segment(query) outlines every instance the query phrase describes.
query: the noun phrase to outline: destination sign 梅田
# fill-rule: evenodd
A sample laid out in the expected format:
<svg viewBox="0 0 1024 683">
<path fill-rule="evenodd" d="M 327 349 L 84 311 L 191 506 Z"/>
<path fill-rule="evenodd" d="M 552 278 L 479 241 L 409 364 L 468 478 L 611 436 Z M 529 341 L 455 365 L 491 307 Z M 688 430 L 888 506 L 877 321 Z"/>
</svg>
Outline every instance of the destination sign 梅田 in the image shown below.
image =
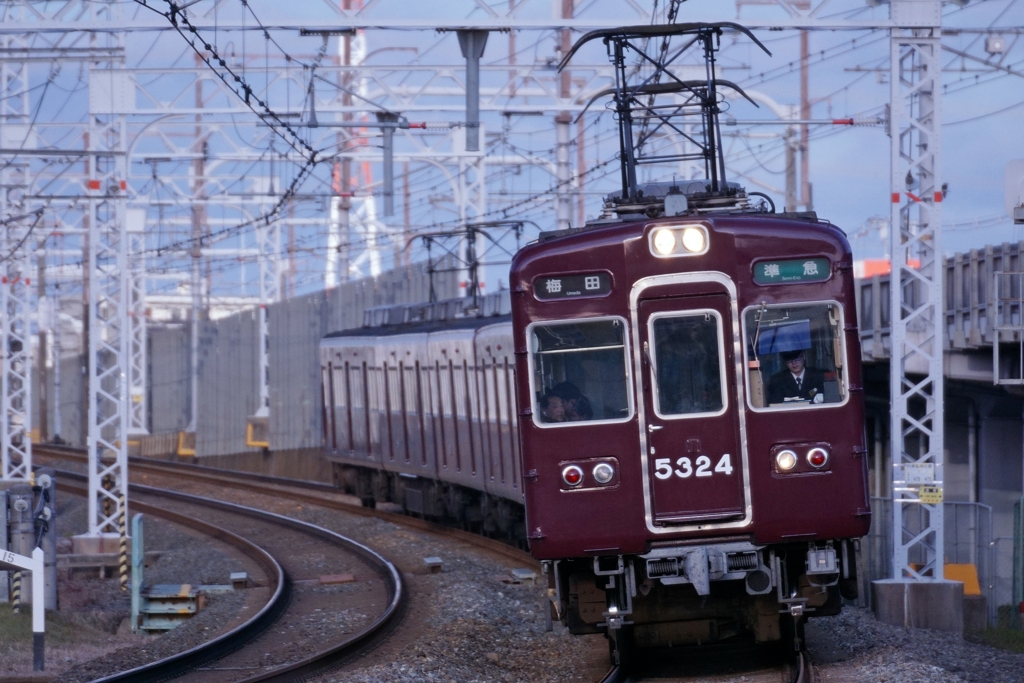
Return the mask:
<svg viewBox="0 0 1024 683">
<path fill-rule="evenodd" d="M 534 281 L 534 292 L 537 299 L 542 300 L 553 300 L 571 298 L 602 296 L 608 294 L 611 290 L 611 277 L 607 272 L 566 275 L 553 275 L 537 277 Z"/>
</svg>

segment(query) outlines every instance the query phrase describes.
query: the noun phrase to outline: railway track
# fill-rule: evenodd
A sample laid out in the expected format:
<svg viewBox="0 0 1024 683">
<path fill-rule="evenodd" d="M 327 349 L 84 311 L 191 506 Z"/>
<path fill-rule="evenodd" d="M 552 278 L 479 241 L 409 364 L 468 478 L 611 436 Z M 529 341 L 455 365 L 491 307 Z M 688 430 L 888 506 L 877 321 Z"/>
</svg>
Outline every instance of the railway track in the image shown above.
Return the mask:
<svg viewBox="0 0 1024 683">
<path fill-rule="evenodd" d="M 178 477 L 186 471 L 191 482 L 205 482 L 255 493 L 288 498 L 346 513 L 386 520 L 404 526 L 450 537 L 484 549 L 539 571 L 539 563 L 527 552 L 502 541 L 403 514 L 364 507 L 354 498 L 343 493 L 336 487 L 330 484 L 215 468 L 185 463 L 179 463 L 136 457 L 129 458 L 131 472 L 161 474 Z M 86 455 L 83 449 L 48 445 L 36 445 L 33 450 L 35 456 L 65 459 L 85 463 Z"/>
<path fill-rule="evenodd" d="M 97 683 L 158 681 L 183 676 L 200 683 L 254 683 L 258 681 L 291 682 L 341 666 L 380 642 L 395 628 L 405 612 L 406 594 L 400 574 L 392 564 L 368 547 L 321 527 L 280 515 L 235 504 L 134 484 L 130 486 L 133 509 L 191 528 L 236 548 L 259 566 L 268 585 L 266 604 L 241 624 L 197 647 L 148 664 L 99 679 Z M 310 569 L 304 557 L 351 567 L 357 565 L 359 574 L 376 576 L 378 580 L 360 582 L 370 588 L 358 603 L 362 608 L 381 607 L 366 623 L 360 623 L 357 633 L 326 638 L 312 652 L 300 650 L 290 639 L 274 636 L 300 631 L 304 617 L 314 610 L 353 604 L 352 593 L 335 595 L 295 588 L 298 583 L 311 584 Z M 84 495 L 87 491 L 83 474 L 60 470 L 58 480 L 61 490 Z M 244 537 L 258 538 L 265 551 Z M 197 510 L 202 510 L 203 520 L 197 519 Z"/>
<path fill-rule="evenodd" d="M 816 683 L 814 668 L 807 652 L 800 652 L 795 661 L 779 665 L 775 663 L 763 666 L 758 663 L 762 656 L 747 650 L 739 650 L 729 647 L 717 651 L 705 652 L 697 657 L 691 658 L 677 656 L 670 659 L 655 658 L 642 664 L 612 667 L 599 683 L 688 683 L 695 680 L 704 683 L 736 680 L 738 676 L 746 683 Z M 743 663 L 737 667 L 732 659 L 738 655 Z"/>
<path fill-rule="evenodd" d="M 343 494 L 335 487 L 327 484 L 194 465 L 138 458 L 131 458 L 131 470 L 134 475 L 148 475 L 179 478 L 186 473 L 190 482 L 201 482 L 299 501 L 351 514 L 382 519 L 404 526 L 449 536 L 489 550 L 519 563 L 536 566 L 535 560 L 525 552 L 499 541 L 398 513 L 362 507 L 358 500 Z M 739 672 L 734 665 L 738 652 L 720 653 L 707 657 L 705 652 L 677 666 L 663 660 L 643 668 L 615 667 L 606 674 L 601 683 L 636 683 L 654 681 L 664 683 L 729 680 L 742 674 L 749 683 L 764 681 L 774 683 L 813 683 L 813 669 L 805 652 L 794 664 L 782 665 L 776 660 L 748 663 Z M 38 447 L 35 452 L 45 456 L 84 462 L 85 454 L 77 449 Z"/>
</svg>

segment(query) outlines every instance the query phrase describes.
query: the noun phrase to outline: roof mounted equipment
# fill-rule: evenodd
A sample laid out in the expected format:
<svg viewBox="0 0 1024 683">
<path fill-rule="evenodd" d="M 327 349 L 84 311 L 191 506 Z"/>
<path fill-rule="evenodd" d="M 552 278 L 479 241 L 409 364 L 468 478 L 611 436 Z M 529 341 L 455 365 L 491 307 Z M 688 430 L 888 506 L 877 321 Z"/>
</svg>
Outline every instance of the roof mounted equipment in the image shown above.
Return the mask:
<svg viewBox="0 0 1024 683">
<path fill-rule="evenodd" d="M 719 85 L 730 88 L 752 102 L 738 85 L 716 77 L 715 54 L 720 48 L 721 34 L 727 30 L 744 34 L 769 55 L 770 51 L 745 27 L 731 22 L 632 26 L 591 31 L 580 38 L 560 63 L 559 69 L 564 68 L 581 46 L 597 38 L 603 39 L 616 75 L 615 87 L 598 93 L 591 101 L 612 94 L 619 127 L 621 191 L 607 197 L 620 215 L 636 213 L 659 214 L 664 212 L 664 192 L 651 195 L 637 182 L 637 166 L 649 164 L 703 160 L 707 180 L 702 183 L 703 200 L 736 200 L 743 191 L 737 184 L 727 183 L 719 122 L 721 97 L 718 92 Z M 682 65 L 676 64 L 695 47 L 702 52 L 706 77 L 699 79 L 681 78 L 677 73 Z M 649 50 L 645 43 L 653 38 L 663 38 L 659 51 Z M 685 36 L 684 44 L 669 48 L 671 37 Z M 678 193 L 673 182 L 669 194 Z M 634 65 L 633 53 L 640 60 Z"/>
</svg>

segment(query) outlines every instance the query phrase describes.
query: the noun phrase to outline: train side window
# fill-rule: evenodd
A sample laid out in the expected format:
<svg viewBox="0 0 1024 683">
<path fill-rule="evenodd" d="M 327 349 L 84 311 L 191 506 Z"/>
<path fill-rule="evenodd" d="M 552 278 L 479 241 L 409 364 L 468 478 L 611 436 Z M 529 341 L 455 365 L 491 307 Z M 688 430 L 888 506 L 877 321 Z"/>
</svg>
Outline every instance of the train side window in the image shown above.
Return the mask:
<svg viewBox="0 0 1024 683">
<path fill-rule="evenodd" d="M 652 373 L 655 379 L 655 410 L 658 417 L 667 418 L 695 415 L 720 414 L 725 410 L 725 369 L 722 359 L 724 352 L 722 348 L 721 319 L 715 310 L 689 312 L 683 316 L 675 314 L 652 316 L 650 323 L 650 337 L 653 341 Z"/>
<path fill-rule="evenodd" d="M 632 404 L 626 348 L 626 324 L 623 318 L 603 318 L 552 323 L 537 323 L 530 326 L 528 333 L 530 348 L 531 382 L 534 422 L 543 427 L 569 426 L 575 423 L 588 423 L 629 420 L 632 415 Z"/>
<path fill-rule="evenodd" d="M 747 388 L 751 407 L 755 409 L 785 409 L 808 408 L 844 403 L 848 395 L 848 382 L 845 372 L 845 352 L 843 336 L 843 309 L 837 302 L 754 306 L 744 312 L 745 351 L 747 359 Z"/>
</svg>

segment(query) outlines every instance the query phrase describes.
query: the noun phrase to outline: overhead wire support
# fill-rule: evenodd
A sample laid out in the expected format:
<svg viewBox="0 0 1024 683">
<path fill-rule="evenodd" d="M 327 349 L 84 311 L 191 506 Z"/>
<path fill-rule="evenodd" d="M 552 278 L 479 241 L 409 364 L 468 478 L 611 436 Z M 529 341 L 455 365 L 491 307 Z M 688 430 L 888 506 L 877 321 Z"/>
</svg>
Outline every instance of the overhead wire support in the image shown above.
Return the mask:
<svg viewBox="0 0 1024 683">
<path fill-rule="evenodd" d="M 87 212 L 88 230 L 86 265 L 89 280 L 86 318 L 88 343 L 87 378 L 87 437 L 89 489 L 87 538 L 119 537 L 120 518 L 127 515 L 129 401 L 130 326 L 128 315 L 130 292 L 126 215 L 127 203 L 127 117 L 110 97 L 90 97 L 88 116 L 88 148 L 97 153 L 90 157 Z M 89 89 L 113 88 L 122 72 L 123 64 L 119 59 L 89 65 Z M 105 39 L 123 49 L 124 33 L 109 33 Z M 117 6 L 105 5 L 101 11 L 117 14 Z"/>
<path fill-rule="evenodd" d="M 32 269 L 30 239 L 42 215 L 42 211 L 24 212 L 29 201 L 25 192 L 29 183 L 29 164 L 15 156 L 0 167 L 0 216 L 3 220 L 0 232 L 1 255 L 0 270 L 0 379 L 0 480 L 29 480 L 32 470 L 32 442 L 29 431 L 32 426 L 32 363 L 31 322 L 35 304 L 31 282 Z M 0 99 L 0 128 L 31 127 L 31 121 L 28 91 L 28 63 L 14 59 L 5 59 L 0 66 L 3 87 L 11 94 Z M 17 48 L 26 45 L 28 36 L 23 35 L 4 36 L 2 46 Z M 33 216 L 35 220 L 29 223 L 27 219 Z"/>
<path fill-rule="evenodd" d="M 891 17 L 903 27 L 891 29 L 890 43 L 891 75 L 891 287 L 891 356 L 890 360 L 893 572 L 895 581 L 915 583 L 944 580 L 944 501 L 944 368 L 945 308 L 942 294 L 944 273 L 941 240 L 942 175 L 941 162 L 941 0 L 892 0 Z"/>
<path fill-rule="evenodd" d="M 770 51 L 745 27 L 731 22 L 660 25 L 642 25 L 592 31 L 581 37 L 562 59 L 558 69 L 564 69 L 577 51 L 586 43 L 599 38 L 606 44 L 615 75 L 615 87 L 596 93 L 587 106 L 603 96 L 613 95 L 619 127 L 621 194 L 619 201 L 634 203 L 642 201 L 637 181 L 637 167 L 644 164 L 698 159 L 703 163 L 713 196 L 728 193 L 719 119 L 720 109 L 719 84 L 733 89 L 757 106 L 738 86 L 716 76 L 715 57 L 723 31 L 730 30 L 744 34 L 769 55 Z M 680 78 L 672 67 L 694 45 L 699 45 L 704 58 L 705 74 L 703 79 Z M 675 36 L 688 37 L 687 43 L 671 52 L 663 43 L 660 52 L 651 56 L 641 43 L 651 38 L 669 39 Z M 656 135 L 675 134 L 696 150 L 679 152 L 657 146 Z M 657 96 L 672 96 L 670 104 L 655 104 Z M 634 54 L 639 60 L 639 67 L 626 58 Z"/>
</svg>

